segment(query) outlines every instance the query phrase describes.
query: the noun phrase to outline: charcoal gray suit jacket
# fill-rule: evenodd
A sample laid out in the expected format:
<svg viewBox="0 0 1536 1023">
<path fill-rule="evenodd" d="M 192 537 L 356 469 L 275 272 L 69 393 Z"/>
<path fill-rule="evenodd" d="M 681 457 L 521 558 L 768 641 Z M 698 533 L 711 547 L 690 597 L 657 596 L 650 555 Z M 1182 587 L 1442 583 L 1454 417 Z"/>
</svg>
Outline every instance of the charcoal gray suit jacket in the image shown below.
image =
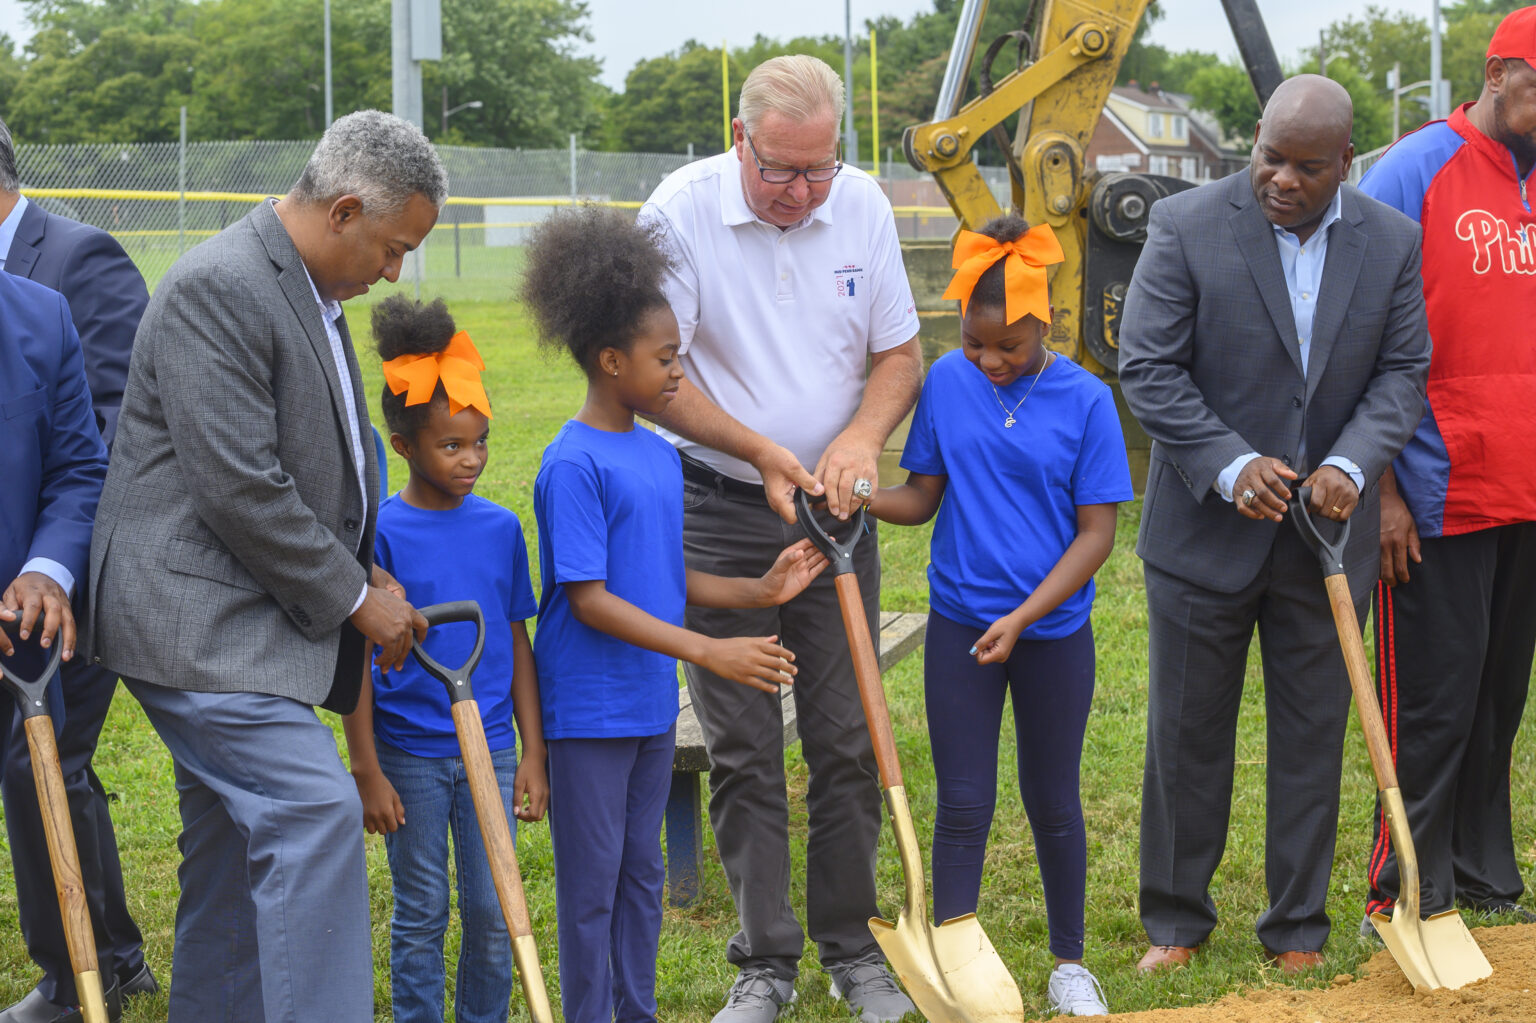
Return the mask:
<svg viewBox="0 0 1536 1023">
<path fill-rule="evenodd" d="M 109 472 L 96 520 L 91 555 L 93 655 L 120 675 L 174 688 L 207 692 L 260 692 L 347 711 L 355 705 L 363 663 L 363 641 L 347 619 L 372 567 L 378 472 L 373 443 L 363 443 L 366 485 L 360 494 L 342 388 L 352 388 L 360 436 L 370 431 L 357 363 L 343 319 L 339 321 L 350 379 L 340 379 L 306 269 L 272 206 L 265 201 L 239 222 L 185 254 L 157 287 L 137 333 Z"/>
<path fill-rule="evenodd" d="M 1302 370 L 1297 333 L 1273 228 L 1261 213 L 1247 171 L 1161 200 L 1152 207 L 1147 238 L 1130 285 L 1120 329 L 1120 379 L 1126 402 L 1153 442 L 1137 553 L 1151 566 L 1218 592 L 1237 592 L 1256 577 L 1283 525 L 1244 519 L 1212 489 L 1220 471 L 1245 451 L 1284 459 L 1304 477 L 1328 456 L 1343 456 L 1361 467 L 1366 481 L 1344 557 L 1352 590 L 1358 600 L 1378 576 L 1379 476 L 1411 435 L 1423 412 L 1430 351 L 1422 293 L 1418 224 L 1348 185 L 1341 186 L 1341 219 L 1331 228 L 1305 375 Z"/>
</svg>

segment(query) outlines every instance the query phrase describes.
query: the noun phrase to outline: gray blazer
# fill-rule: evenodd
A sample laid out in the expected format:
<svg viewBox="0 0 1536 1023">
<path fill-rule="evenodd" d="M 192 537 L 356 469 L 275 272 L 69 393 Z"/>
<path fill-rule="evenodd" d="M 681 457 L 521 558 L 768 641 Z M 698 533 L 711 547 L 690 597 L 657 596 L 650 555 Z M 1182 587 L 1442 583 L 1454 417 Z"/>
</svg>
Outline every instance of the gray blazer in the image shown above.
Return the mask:
<svg viewBox="0 0 1536 1023">
<path fill-rule="evenodd" d="M 1120 380 L 1127 405 L 1154 441 L 1137 552 L 1149 565 L 1217 592 L 1235 592 L 1256 578 L 1281 525 L 1244 519 L 1212 489 L 1220 470 L 1246 451 L 1284 458 L 1303 478 L 1328 456 L 1344 456 L 1362 467 L 1367 486 L 1354 513 L 1345 564 L 1357 600 L 1378 577 L 1379 477 L 1413 432 L 1423 412 L 1430 351 L 1420 273 L 1419 225 L 1348 185 L 1342 186 L 1341 219 L 1331 230 L 1304 378 L 1290 301 L 1273 231 L 1253 195 L 1247 170 L 1162 200 L 1151 211 L 1148 236 L 1131 282 L 1120 330 Z"/>
<path fill-rule="evenodd" d="M 352 388 L 362 437 L 370 430 L 359 372 L 343 318 L 340 322 L 350 379 L 339 380 L 318 305 L 301 259 L 270 203 L 263 202 L 244 218 L 181 258 L 157 287 L 137 333 L 109 472 L 93 535 L 90 576 L 94 658 L 121 675 L 187 691 L 266 693 L 345 711 L 355 706 L 363 664 L 363 639 L 347 620 L 372 565 L 378 472 L 373 443 L 363 443 L 367 487 L 360 494 L 341 387 Z"/>
</svg>

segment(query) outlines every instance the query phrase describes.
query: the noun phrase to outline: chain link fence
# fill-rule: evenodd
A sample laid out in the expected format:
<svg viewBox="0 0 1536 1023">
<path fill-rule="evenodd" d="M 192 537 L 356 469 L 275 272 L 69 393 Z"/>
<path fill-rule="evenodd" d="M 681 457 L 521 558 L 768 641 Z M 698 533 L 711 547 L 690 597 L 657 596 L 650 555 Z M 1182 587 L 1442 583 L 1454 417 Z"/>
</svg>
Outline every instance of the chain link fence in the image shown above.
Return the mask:
<svg viewBox="0 0 1536 1023">
<path fill-rule="evenodd" d="M 226 142 L 17 146 L 17 160 L 24 193 L 49 210 L 112 232 L 136 262 L 152 288 L 182 252 L 239 219 L 263 197 L 282 194 L 296 181 L 315 144 L 311 141 L 273 142 Z M 596 201 L 635 209 L 667 175 L 689 161 L 682 155 L 598 152 L 583 150 L 518 150 L 445 146 L 438 149 L 448 172 L 451 194 L 434 230 L 406 268 L 404 275 L 437 295 L 502 298 L 513 290 L 521 247 L 528 231 L 553 210 L 574 201 Z M 895 209 L 902 238 L 945 238 L 954 230 L 955 221 L 927 176 L 885 161 L 880 179 Z M 1007 196 L 1006 172 L 994 167 L 984 171 L 999 196 Z"/>
</svg>

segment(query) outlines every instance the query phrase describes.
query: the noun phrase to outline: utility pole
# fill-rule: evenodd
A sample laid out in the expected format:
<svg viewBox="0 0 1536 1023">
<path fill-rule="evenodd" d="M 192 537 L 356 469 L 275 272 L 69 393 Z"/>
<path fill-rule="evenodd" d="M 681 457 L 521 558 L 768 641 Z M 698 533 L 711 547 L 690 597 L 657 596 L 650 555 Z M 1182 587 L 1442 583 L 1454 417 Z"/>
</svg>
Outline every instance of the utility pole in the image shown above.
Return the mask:
<svg viewBox="0 0 1536 1023">
<path fill-rule="evenodd" d="M 392 0 L 392 108 L 396 115 L 425 129 L 422 89 L 422 60 L 441 60 L 441 0 Z"/>
<path fill-rule="evenodd" d="M 1444 106 L 1442 80 L 1442 49 L 1440 5 L 1439 0 L 1433 0 L 1431 26 L 1431 67 L 1430 72 L 1431 88 L 1430 119 L 1439 119 L 1447 117 L 1449 112 Z"/>
<path fill-rule="evenodd" d="M 325 124 L 327 129 L 334 119 L 332 67 L 331 26 L 331 5 L 330 0 L 324 0 L 324 105 Z"/>
</svg>

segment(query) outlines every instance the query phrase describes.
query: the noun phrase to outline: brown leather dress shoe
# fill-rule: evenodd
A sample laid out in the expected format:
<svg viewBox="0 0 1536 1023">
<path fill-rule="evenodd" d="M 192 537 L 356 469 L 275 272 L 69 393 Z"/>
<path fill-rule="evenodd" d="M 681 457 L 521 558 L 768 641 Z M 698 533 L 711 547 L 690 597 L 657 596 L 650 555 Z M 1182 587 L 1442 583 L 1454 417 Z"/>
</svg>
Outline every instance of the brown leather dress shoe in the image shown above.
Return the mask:
<svg viewBox="0 0 1536 1023">
<path fill-rule="evenodd" d="M 1324 962 L 1324 956 L 1320 951 L 1294 950 L 1277 953 L 1266 951 L 1266 956 L 1270 963 L 1278 967 L 1285 975 L 1294 975 L 1321 967 Z"/>
<path fill-rule="evenodd" d="M 1187 964 L 1196 951 L 1196 947 L 1190 946 L 1160 945 L 1152 945 L 1139 962 L 1137 968 L 1140 973 L 1149 973 L 1162 969 L 1181 968 Z"/>
</svg>

